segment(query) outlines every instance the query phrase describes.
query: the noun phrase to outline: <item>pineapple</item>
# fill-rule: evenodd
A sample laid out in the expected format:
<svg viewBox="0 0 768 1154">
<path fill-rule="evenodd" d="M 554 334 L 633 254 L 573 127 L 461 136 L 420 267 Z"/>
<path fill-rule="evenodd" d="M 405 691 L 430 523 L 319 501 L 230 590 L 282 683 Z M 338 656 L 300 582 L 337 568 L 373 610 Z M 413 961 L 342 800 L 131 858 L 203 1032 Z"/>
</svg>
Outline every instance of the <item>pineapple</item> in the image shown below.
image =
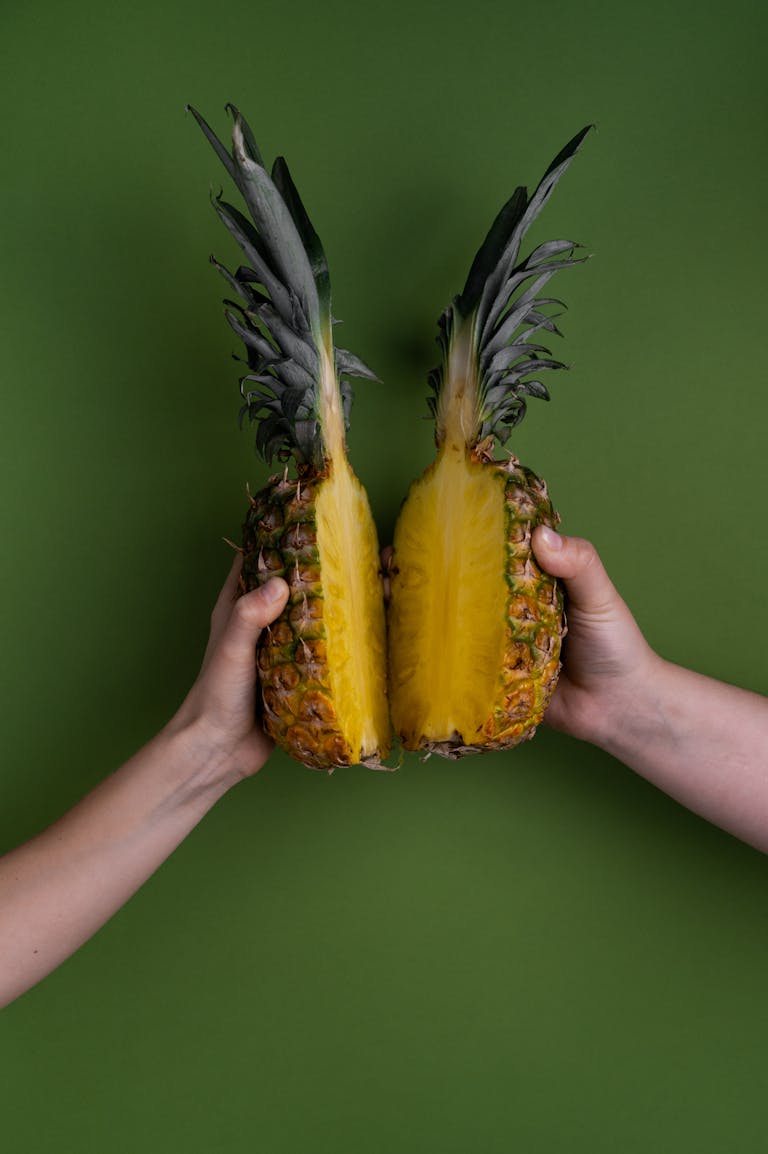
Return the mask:
<svg viewBox="0 0 768 1154">
<path fill-rule="evenodd" d="M 547 307 L 559 301 L 537 295 L 558 270 L 580 262 L 573 241 L 557 240 L 542 244 L 518 263 L 521 242 L 587 134 L 585 127 L 555 158 L 531 197 L 520 187 L 502 208 L 475 257 L 464 288 L 439 319 L 443 363 L 430 375 L 437 458 L 410 490 L 395 527 L 389 614 L 389 692 L 393 726 L 405 748 L 456 758 L 471 752 L 509 748 L 534 735 L 559 677 L 561 641 L 565 631 L 562 594 L 555 579 L 542 572 L 532 556 L 531 537 L 535 525 L 559 523 L 543 481 L 512 457 L 494 460 L 494 441 L 503 445 L 526 412 L 526 396 L 550 399 L 539 372 L 566 367 L 534 339 L 542 330 L 561 335 Z"/>
<path fill-rule="evenodd" d="M 227 321 L 246 346 L 248 372 L 241 378 L 242 415 L 258 422 L 255 445 L 267 461 L 293 459 L 294 470 L 277 473 L 251 499 L 243 529 L 242 590 L 253 589 L 275 574 L 287 581 L 291 592 L 285 611 L 264 634 L 257 654 L 265 728 L 280 746 L 305 765 L 324 770 L 359 763 L 377 767 L 389 751 L 391 729 L 386 694 L 386 636 L 377 534 L 365 492 L 347 460 L 345 441 L 351 397 L 347 376 L 376 378 L 369 368 L 349 351 L 333 346 L 329 272 L 323 248 L 303 206 L 284 159 L 279 156 L 269 175 L 249 126 L 234 107 L 228 106 L 233 118 L 231 155 L 197 111 L 190 109 L 244 199 L 252 221 L 219 196 L 213 200 L 217 214 L 243 250 L 247 263 L 232 273 L 211 258 L 239 299 L 225 301 Z"/>
</svg>

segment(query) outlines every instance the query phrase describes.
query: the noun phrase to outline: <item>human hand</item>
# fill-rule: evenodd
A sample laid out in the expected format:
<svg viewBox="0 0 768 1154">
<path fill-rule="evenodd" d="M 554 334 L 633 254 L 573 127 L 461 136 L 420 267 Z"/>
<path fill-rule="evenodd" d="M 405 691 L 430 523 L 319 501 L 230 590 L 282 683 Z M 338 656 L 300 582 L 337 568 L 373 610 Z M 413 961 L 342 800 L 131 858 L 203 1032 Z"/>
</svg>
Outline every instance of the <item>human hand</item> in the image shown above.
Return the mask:
<svg viewBox="0 0 768 1154">
<path fill-rule="evenodd" d="M 171 729 L 184 729 L 193 740 L 196 750 L 235 780 L 252 775 L 262 767 L 273 747 L 273 743 L 263 731 L 256 719 L 257 671 L 255 649 L 261 631 L 278 617 L 287 602 L 288 586 L 281 578 L 272 578 L 261 588 L 238 597 L 238 586 L 243 558 L 238 554 L 212 612 L 210 634 L 199 675 L 171 724 Z"/>
<path fill-rule="evenodd" d="M 564 666 L 554 695 L 545 715 L 545 721 L 554 728 L 580 739 L 602 744 L 647 693 L 650 680 L 663 662 L 649 646 L 629 609 L 613 585 L 593 545 L 587 540 L 562 535 L 540 525 L 533 533 L 532 543 L 537 562 L 549 573 L 562 579 L 567 593 L 566 607 L 568 631 L 564 644 Z"/>
</svg>

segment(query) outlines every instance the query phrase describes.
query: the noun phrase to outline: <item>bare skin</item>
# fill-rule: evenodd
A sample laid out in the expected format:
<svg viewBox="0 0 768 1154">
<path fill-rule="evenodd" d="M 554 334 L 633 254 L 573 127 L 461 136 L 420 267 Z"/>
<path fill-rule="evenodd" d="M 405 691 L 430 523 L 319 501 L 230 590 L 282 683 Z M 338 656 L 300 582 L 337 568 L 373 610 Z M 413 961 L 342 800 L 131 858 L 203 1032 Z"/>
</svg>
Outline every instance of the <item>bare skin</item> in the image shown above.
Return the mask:
<svg viewBox="0 0 768 1154">
<path fill-rule="evenodd" d="M 88 939 L 141 886 L 230 787 L 261 769 L 273 745 L 255 723 L 254 647 L 260 631 L 278 616 L 287 598 L 287 585 L 279 579 L 235 601 L 240 565 L 238 557 L 212 613 L 210 637 L 199 676 L 176 715 L 158 735 L 49 828 L 0 859 L 0 1008 L 37 983 Z"/>
<path fill-rule="evenodd" d="M 593 545 L 582 539 L 568 538 L 539 526 L 532 539 L 535 555 L 544 569 L 564 580 L 568 596 L 568 624 L 563 673 L 545 719 L 550 726 L 603 748 L 691 810 L 762 851 L 768 853 L 768 698 L 712 679 L 666 661 L 649 647 L 629 610 L 611 582 Z"/>
<path fill-rule="evenodd" d="M 260 631 L 281 613 L 288 588 L 279 578 L 235 601 L 241 560 L 237 559 L 213 611 L 210 637 L 199 676 L 176 715 L 154 739 L 46 831 L 0 858 L 0 1008 L 38 982 L 88 939 L 142 885 L 227 790 L 262 767 L 273 746 L 254 721 L 256 685 L 254 649 Z M 568 595 L 569 629 L 561 678 L 545 719 L 550 726 L 605 749 L 693 811 L 759 849 L 768 852 L 768 698 L 705 677 L 665 661 L 650 648 L 589 541 L 562 536 L 540 526 L 532 538 L 536 558 L 547 571 L 563 579 Z M 392 552 L 384 550 L 384 570 Z"/>
</svg>

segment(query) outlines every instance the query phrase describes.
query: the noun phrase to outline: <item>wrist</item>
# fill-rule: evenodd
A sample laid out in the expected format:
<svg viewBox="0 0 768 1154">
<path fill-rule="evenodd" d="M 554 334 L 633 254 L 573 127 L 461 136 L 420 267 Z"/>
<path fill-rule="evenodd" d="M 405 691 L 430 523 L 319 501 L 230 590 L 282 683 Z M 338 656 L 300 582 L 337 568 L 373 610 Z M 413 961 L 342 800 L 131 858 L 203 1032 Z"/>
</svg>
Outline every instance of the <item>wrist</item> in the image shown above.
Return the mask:
<svg viewBox="0 0 768 1154">
<path fill-rule="evenodd" d="M 197 794 L 210 793 L 215 800 L 243 778 L 237 770 L 235 757 L 224 741 L 211 730 L 203 717 L 187 716 L 183 708 L 168 723 L 158 736 L 158 740 L 164 741 L 167 745 L 170 761 L 177 766 L 191 792 Z"/>
<path fill-rule="evenodd" d="M 619 686 L 612 689 L 603 708 L 595 711 L 593 743 L 620 760 L 626 761 L 632 751 L 652 744 L 666 728 L 664 704 L 667 693 L 666 687 L 669 677 L 670 663 L 649 649 L 647 659 Z"/>
</svg>

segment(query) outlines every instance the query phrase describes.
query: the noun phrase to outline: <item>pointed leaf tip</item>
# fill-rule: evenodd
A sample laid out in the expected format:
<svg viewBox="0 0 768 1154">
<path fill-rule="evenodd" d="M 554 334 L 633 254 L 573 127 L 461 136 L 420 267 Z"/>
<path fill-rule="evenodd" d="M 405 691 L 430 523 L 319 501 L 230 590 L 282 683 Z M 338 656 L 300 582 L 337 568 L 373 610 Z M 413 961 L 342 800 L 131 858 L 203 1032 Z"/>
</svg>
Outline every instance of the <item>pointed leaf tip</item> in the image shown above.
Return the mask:
<svg viewBox="0 0 768 1154">
<path fill-rule="evenodd" d="M 552 161 L 547 169 L 541 182 L 564 162 L 574 156 L 580 147 L 587 134 L 595 127 L 593 124 L 587 124 L 573 136 Z"/>
</svg>

